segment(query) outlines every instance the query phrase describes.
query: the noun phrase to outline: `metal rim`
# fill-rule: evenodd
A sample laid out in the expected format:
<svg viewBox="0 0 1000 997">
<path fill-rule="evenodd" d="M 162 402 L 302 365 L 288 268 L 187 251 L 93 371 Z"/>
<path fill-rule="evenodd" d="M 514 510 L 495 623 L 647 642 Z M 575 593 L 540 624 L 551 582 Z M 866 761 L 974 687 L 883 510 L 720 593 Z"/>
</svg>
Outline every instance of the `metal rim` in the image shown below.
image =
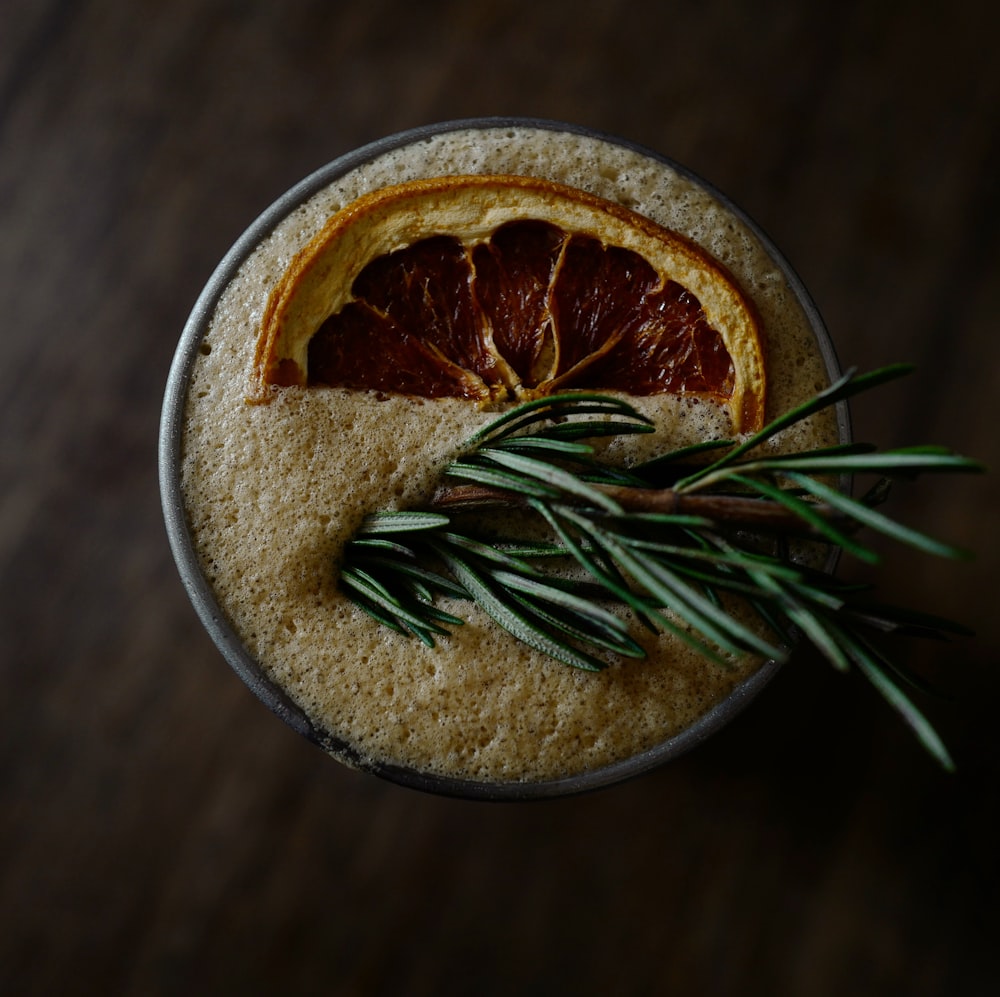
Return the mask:
<svg viewBox="0 0 1000 997">
<path fill-rule="evenodd" d="M 825 365 L 832 380 L 841 373 L 835 351 L 821 316 L 799 277 L 764 231 L 720 191 L 675 161 L 636 143 L 592 129 L 551 120 L 515 117 L 487 117 L 455 120 L 400 132 L 366 145 L 328 163 L 288 190 L 253 222 L 219 264 L 195 304 L 182 332 L 168 377 L 161 416 L 158 453 L 161 499 L 168 539 L 183 585 L 205 629 L 226 661 L 260 701 L 291 728 L 345 764 L 410 788 L 464 799 L 523 801 L 577 794 L 615 784 L 647 772 L 691 750 L 739 715 L 772 679 L 781 666 L 775 661 L 766 662 L 696 723 L 650 749 L 609 765 L 571 776 L 534 782 L 489 782 L 445 776 L 369 761 L 345 742 L 317 728 L 294 702 L 264 674 L 230 625 L 200 567 L 187 525 L 180 480 L 183 416 L 190 376 L 201 342 L 222 293 L 255 247 L 297 206 L 346 173 L 384 153 L 449 131 L 517 127 L 583 135 L 626 148 L 665 164 L 711 194 L 755 235 L 769 256 L 781 270 L 813 329 Z M 849 413 L 845 402 L 837 407 L 839 438 L 851 439 Z M 834 550 L 826 566 L 831 572 L 837 563 Z"/>
</svg>

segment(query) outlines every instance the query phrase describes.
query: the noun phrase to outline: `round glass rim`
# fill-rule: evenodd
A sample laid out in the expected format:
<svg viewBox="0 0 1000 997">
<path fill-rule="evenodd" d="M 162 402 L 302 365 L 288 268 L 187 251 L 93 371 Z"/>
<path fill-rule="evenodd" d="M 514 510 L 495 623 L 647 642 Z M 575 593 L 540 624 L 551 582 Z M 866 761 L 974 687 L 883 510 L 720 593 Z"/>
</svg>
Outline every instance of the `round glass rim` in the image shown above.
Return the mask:
<svg viewBox="0 0 1000 997">
<path fill-rule="evenodd" d="M 831 381 L 840 375 L 840 366 L 825 324 L 805 286 L 769 236 L 721 191 L 681 164 L 638 143 L 588 127 L 553 120 L 525 117 L 477 117 L 430 124 L 392 134 L 342 155 L 316 170 L 279 197 L 248 227 L 217 266 L 197 300 L 182 331 L 168 375 L 160 422 L 158 460 L 161 501 L 169 544 L 185 590 L 201 622 L 224 659 L 259 700 L 291 728 L 346 765 L 409 788 L 445 796 L 476 800 L 523 801 L 574 795 L 616 784 L 650 771 L 690 751 L 741 713 L 779 671 L 779 662 L 767 661 L 696 722 L 652 747 L 621 760 L 578 773 L 535 781 L 486 781 L 443 775 L 380 762 L 364 757 L 347 742 L 317 727 L 247 651 L 217 600 L 201 568 L 188 527 L 181 486 L 183 416 L 192 369 L 222 293 L 257 245 L 292 211 L 341 176 L 387 152 L 451 131 L 521 128 L 581 135 L 631 150 L 666 165 L 709 193 L 752 232 L 782 274 L 806 315 Z M 843 443 L 851 439 L 849 409 L 843 401 L 837 407 L 838 435 Z M 836 568 L 837 551 L 833 549 L 825 569 L 832 572 Z"/>
</svg>

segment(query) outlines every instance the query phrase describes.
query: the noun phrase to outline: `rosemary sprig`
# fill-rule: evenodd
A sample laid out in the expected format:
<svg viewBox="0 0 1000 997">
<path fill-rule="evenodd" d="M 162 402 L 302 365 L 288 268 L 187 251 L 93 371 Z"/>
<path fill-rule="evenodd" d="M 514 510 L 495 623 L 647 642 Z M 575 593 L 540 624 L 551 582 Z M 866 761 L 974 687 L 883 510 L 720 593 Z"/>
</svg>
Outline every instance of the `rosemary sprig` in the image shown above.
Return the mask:
<svg viewBox="0 0 1000 997">
<path fill-rule="evenodd" d="M 597 671 L 615 657 L 640 658 L 646 653 L 630 630 L 630 615 L 651 631 L 669 631 L 723 667 L 747 652 L 784 661 L 796 637 L 803 636 L 839 671 L 857 670 L 871 682 L 945 769 L 953 768 L 947 749 L 905 690 L 913 678 L 886 656 L 875 638 L 892 633 L 939 637 L 968 631 L 949 621 L 873 602 L 866 591 L 804 566 L 789 554 L 788 536 L 805 536 L 876 565 L 880 555 L 856 536 L 862 526 L 937 557 L 964 557 L 965 552 L 891 519 L 875 507 L 885 502 L 891 480 L 929 473 L 981 471 L 979 463 L 939 447 L 914 447 L 882 451 L 866 444 L 842 445 L 798 453 L 767 455 L 759 447 L 777 433 L 827 407 L 907 373 L 911 368 L 898 365 L 860 376 L 850 371 L 821 393 L 745 440 L 715 441 L 675 450 L 628 470 L 602 463 L 586 439 L 653 432 L 650 421 L 621 399 L 585 393 L 558 395 L 520 405 L 474 434 L 462 456 L 447 466 L 431 509 L 380 512 L 368 517 L 344 551 L 340 582 L 344 591 L 379 622 L 431 645 L 463 619 L 437 606 L 438 599 L 471 600 L 519 641 L 569 665 Z M 548 533 L 547 541 L 498 540 L 489 534 L 483 508 L 518 506 Z M 879 475 L 878 484 L 855 499 L 827 482 L 863 473 Z M 748 626 L 736 605 L 748 606 L 765 627 Z M 463 509 L 481 508 L 472 526 L 463 520 Z"/>
</svg>

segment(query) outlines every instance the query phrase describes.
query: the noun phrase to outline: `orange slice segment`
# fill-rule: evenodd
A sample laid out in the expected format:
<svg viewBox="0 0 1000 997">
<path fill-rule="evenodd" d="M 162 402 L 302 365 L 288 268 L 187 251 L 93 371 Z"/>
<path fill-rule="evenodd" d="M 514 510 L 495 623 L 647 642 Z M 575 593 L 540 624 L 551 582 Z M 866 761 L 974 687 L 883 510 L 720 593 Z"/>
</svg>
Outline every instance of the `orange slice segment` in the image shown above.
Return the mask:
<svg viewBox="0 0 1000 997">
<path fill-rule="evenodd" d="M 261 323 L 250 400 L 266 402 L 275 386 L 322 385 L 433 397 L 464 397 L 480 402 L 523 399 L 567 389 L 612 390 L 640 396 L 665 392 L 703 396 L 728 407 L 737 432 L 759 429 L 764 419 L 765 376 L 761 334 L 753 307 L 724 267 L 692 242 L 630 210 L 577 189 L 536 178 L 476 175 L 435 178 L 384 188 L 356 200 L 335 215 L 293 261 L 272 292 Z"/>
</svg>

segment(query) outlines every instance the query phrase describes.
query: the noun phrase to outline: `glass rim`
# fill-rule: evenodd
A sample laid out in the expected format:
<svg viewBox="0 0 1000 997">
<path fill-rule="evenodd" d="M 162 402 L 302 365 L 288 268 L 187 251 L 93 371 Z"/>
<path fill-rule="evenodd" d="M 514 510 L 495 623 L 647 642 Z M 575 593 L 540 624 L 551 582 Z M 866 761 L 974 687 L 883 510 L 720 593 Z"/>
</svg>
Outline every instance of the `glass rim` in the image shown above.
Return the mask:
<svg viewBox="0 0 1000 997">
<path fill-rule="evenodd" d="M 368 759 L 344 740 L 318 728 L 280 686 L 271 680 L 243 644 L 225 614 L 203 572 L 195 550 L 186 517 L 180 478 L 184 411 L 191 374 L 203 338 L 223 292 L 259 243 L 292 211 L 341 176 L 385 153 L 450 131 L 519 128 L 577 134 L 628 149 L 666 165 L 710 194 L 749 229 L 781 272 L 807 318 L 831 382 L 840 375 L 840 367 L 831 338 L 813 300 L 793 268 L 760 226 L 711 183 L 665 155 L 623 138 L 580 125 L 529 117 L 479 117 L 453 120 L 401 131 L 357 148 L 325 164 L 281 195 L 244 231 L 213 272 L 184 325 L 167 378 L 159 428 L 158 465 L 161 501 L 169 544 L 185 590 L 201 622 L 224 659 L 259 700 L 290 727 L 345 765 L 406 787 L 445 796 L 476 800 L 522 801 L 574 795 L 616 784 L 650 771 L 691 750 L 736 718 L 773 678 L 781 666 L 773 660 L 764 663 L 694 723 L 652 747 L 621 760 L 576 774 L 534 781 L 488 781 L 443 775 Z M 851 440 L 850 416 L 846 401 L 836 407 L 839 440 Z M 839 552 L 833 548 L 824 569 L 833 573 Z"/>
</svg>

